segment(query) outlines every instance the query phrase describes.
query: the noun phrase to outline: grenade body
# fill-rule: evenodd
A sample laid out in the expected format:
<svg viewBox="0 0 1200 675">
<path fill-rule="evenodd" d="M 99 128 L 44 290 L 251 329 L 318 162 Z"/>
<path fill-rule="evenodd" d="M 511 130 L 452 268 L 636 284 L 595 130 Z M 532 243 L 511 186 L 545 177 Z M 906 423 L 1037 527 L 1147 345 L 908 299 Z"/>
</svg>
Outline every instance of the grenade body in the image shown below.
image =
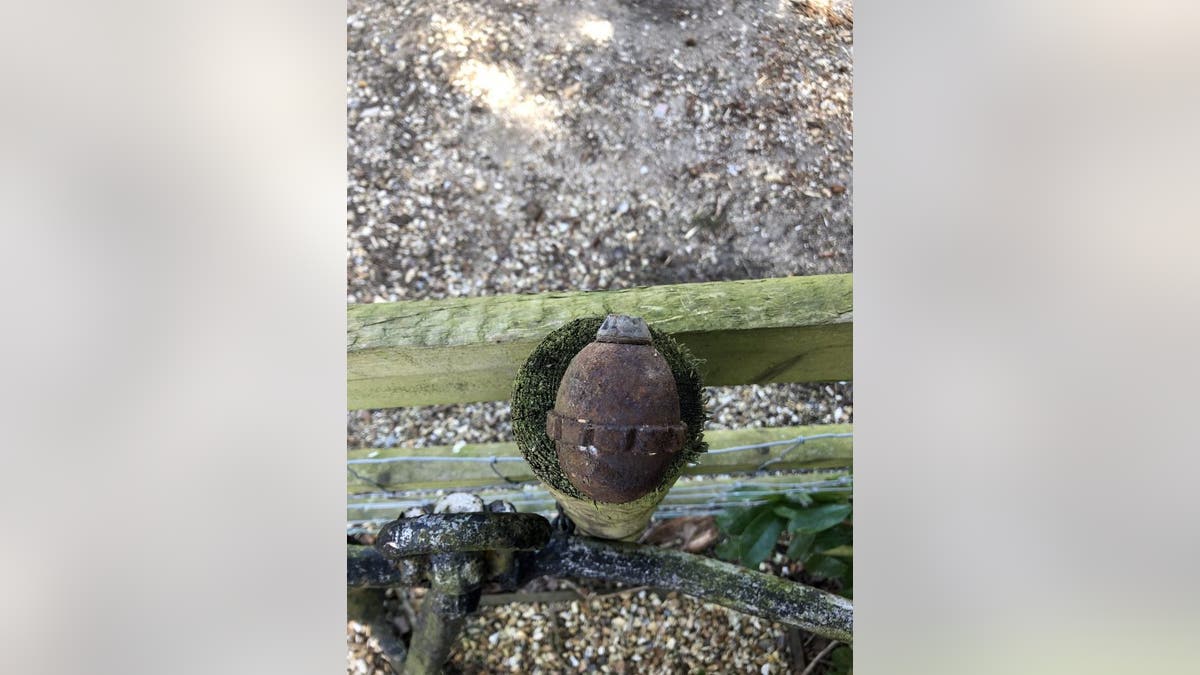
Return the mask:
<svg viewBox="0 0 1200 675">
<path fill-rule="evenodd" d="M 555 444 L 561 470 L 581 492 L 597 502 L 625 505 L 655 492 L 673 459 L 683 448 L 687 429 L 680 418 L 679 397 L 672 372 L 665 359 L 653 348 L 648 326 L 639 318 L 610 314 L 597 333 L 597 338 L 572 359 L 559 385 L 554 409 L 548 413 L 546 431 Z"/>
</svg>

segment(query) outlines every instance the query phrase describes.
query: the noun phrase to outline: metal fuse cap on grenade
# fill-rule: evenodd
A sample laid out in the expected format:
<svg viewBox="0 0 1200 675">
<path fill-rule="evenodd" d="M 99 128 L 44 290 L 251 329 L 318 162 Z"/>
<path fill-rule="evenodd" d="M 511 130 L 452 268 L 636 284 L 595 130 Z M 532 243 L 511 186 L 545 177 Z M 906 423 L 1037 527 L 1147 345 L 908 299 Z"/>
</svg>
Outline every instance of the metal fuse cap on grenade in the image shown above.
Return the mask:
<svg viewBox="0 0 1200 675">
<path fill-rule="evenodd" d="M 595 341 L 584 347 L 569 363 L 557 390 L 554 409 L 547 414 L 546 431 L 555 444 L 560 467 L 568 480 L 587 496 L 599 502 L 626 503 L 655 491 L 673 459 L 683 449 L 686 428 L 681 419 L 679 397 L 672 372 L 664 357 L 654 348 L 648 327 L 641 318 L 621 315 L 608 315 L 597 332 Z"/>
</svg>

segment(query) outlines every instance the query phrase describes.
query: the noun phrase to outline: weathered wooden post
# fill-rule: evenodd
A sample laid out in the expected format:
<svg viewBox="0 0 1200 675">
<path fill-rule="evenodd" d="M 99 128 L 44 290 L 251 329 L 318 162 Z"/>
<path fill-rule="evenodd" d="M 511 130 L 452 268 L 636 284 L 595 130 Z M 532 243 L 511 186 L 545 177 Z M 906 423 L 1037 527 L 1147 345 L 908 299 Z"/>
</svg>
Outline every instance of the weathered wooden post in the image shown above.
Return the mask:
<svg viewBox="0 0 1200 675">
<path fill-rule="evenodd" d="M 645 529 L 654 511 L 686 465 L 706 449 L 702 435 L 705 416 L 703 390 L 694 357 L 670 337 L 652 329 L 640 318 L 621 315 L 576 320 L 551 333 L 533 352 L 515 381 L 513 405 L 514 433 L 528 463 L 582 533 L 604 539 L 633 540 Z"/>
</svg>

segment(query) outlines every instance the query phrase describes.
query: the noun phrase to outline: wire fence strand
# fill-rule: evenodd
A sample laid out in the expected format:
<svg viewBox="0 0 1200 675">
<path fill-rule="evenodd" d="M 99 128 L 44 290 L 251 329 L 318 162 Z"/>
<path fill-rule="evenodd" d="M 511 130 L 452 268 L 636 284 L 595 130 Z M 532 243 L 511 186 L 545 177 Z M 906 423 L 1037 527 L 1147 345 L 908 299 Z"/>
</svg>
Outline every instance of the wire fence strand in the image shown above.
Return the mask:
<svg viewBox="0 0 1200 675">
<path fill-rule="evenodd" d="M 382 464 L 412 462 L 446 462 L 471 463 L 524 462 L 524 458 L 517 456 L 453 457 L 412 455 L 405 456 L 378 458 L 359 458 L 346 460 L 348 465 Z M 853 433 L 828 433 L 794 437 L 792 438 L 705 451 L 705 455 L 721 455 L 786 445 L 800 446 L 809 441 L 822 439 L 853 438 Z"/>
<path fill-rule="evenodd" d="M 714 515 L 732 506 L 751 506 L 764 503 L 768 497 L 781 494 L 836 492 L 850 492 L 853 488 L 853 475 L 843 475 L 821 480 L 779 480 L 780 476 L 813 474 L 813 469 L 781 473 L 769 470 L 771 466 L 783 461 L 795 449 L 812 440 L 853 437 L 853 433 L 827 433 L 710 450 L 705 454 L 716 455 L 753 451 L 780 446 L 790 446 L 779 455 L 764 462 L 753 472 L 733 481 L 713 482 L 712 476 L 683 478 L 665 496 L 654 516 L 659 519 L 686 516 Z M 537 481 L 524 482 L 510 481 L 494 467 L 499 462 L 525 462 L 524 458 L 511 456 L 467 457 L 416 456 L 352 459 L 347 461 L 348 473 L 357 476 L 351 465 L 405 462 L 459 462 L 491 464 L 497 475 L 509 481 L 508 485 L 457 489 L 478 494 L 489 501 L 499 499 L 513 504 L 518 511 L 554 515 L 556 501 Z M 370 533 L 399 516 L 403 511 L 435 501 L 448 490 L 387 490 L 380 486 L 381 491 L 353 495 L 347 505 L 349 510 L 372 517 L 347 520 L 347 534 Z M 819 469 L 824 472 L 838 469 Z"/>
</svg>

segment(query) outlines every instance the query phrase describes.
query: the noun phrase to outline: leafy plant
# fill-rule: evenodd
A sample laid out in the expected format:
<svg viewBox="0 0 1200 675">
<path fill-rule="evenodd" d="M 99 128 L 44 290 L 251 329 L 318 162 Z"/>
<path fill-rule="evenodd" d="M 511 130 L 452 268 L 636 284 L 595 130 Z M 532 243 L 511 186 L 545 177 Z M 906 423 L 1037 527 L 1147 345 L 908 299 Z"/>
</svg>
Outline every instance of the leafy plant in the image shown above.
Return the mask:
<svg viewBox="0 0 1200 675">
<path fill-rule="evenodd" d="M 848 645 L 843 644 L 835 648 L 830 655 L 830 662 L 829 669 L 825 672 L 829 675 L 847 675 L 852 673 L 852 660 L 853 662 L 852 648 Z"/>
<path fill-rule="evenodd" d="M 786 552 L 788 558 L 801 564 L 805 572 L 816 579 L 836 580 L 840 583 L 842 595 L 850 597 L 852 573 L 850 551 L 852 528 L 848 522 L 853 508 L 842 495 L 796 493 L 790 495 L 776 494 L 753 506 L 732 508 L 717 516 L 717 524 L 726 538 L 716 547 L 716 554 L 721 558 L 755 568 L 775 551 L 784 533 L 790 538 Z"/>
<path fill-rule="evenodd" d="M 852 598 L 852 527 L 849 521 L 852 514 L 852 506 L 844 494 L 819 493 L 773 494 L 764 498 L 751 487 L 745 497 L 760 502 L 750 506 L 730 508 L 716 517 L 717 526 L 725 537 L 715 550 L 719 557 L 755 568 L 776 551 L 782 539 L 787 542 L 786 558 L 801 564 L 809 576 L 819 580 L 833 580 L 839 583 L 839 594 Z M 844 644 L 836 647 L 829 655 L 826 672 L 832 675 L 849 675 L 852 671 L 852 648 Z"/>
</svg>

